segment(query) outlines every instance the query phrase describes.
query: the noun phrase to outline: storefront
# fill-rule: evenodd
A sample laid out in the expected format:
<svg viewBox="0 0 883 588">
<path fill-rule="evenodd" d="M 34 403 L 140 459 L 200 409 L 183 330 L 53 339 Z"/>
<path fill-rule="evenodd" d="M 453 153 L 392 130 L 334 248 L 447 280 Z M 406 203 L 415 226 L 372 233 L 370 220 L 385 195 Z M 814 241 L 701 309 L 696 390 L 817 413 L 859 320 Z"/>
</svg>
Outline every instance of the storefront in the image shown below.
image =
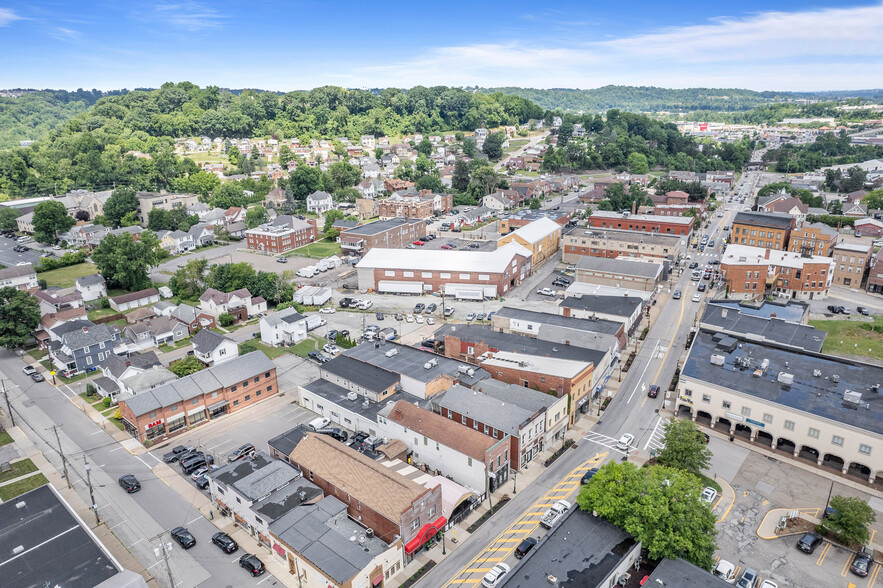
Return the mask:
<svg viewBox="0 0 883 588">
<path fill-rule="evenodd" d="M 166 427 L 169 434 L 174 432 L 187 426 L 184 412 L 180 412 L 166 419 Z"/>
<path fill-rule="evenodd" d="M 202 421 L 206 420 L 207 416 L 205 407 L 201 406 L 191 410 L 187 412 L 187 420 L 189 425 L 192 426 Z"/>
<path fill-rule="evenodd" d="M 160 418 L 148 423 L 145 427 L 145 432 L 143 436 L 147 440 L 152 440 L 165 434 L 166 430 L 164 419 Z"/>
<path fill-rule="evenodd" d="M 417 535 L 408 542 L 405 546 L 405 551 L 410 557 L 425 544 L 429 540 L 436 536 L 439 533 L 444 531 L 447 520 L 444 516 L 440 516 L 434 522 L 425 524 L 418 532 Z"/>
<path fill-rule="evenodd" d="M 224 415 L 228 412 L 229 401 L 224 400 L 210 405 L 208 408 L 210 418 L 213 419 Z"/>
</svg>

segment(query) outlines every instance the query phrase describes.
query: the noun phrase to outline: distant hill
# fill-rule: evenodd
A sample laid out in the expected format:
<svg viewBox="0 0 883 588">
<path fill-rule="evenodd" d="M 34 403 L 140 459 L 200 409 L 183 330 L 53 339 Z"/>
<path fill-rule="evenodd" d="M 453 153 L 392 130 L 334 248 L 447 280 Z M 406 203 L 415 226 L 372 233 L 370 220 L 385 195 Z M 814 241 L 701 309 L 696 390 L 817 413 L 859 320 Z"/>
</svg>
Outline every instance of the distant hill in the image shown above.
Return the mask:
<svg viewBox="0 0 883 588">
<path fill-rule="evenodd" d="M 0 96 L 0 150 L 19 146 L 19 141 L 32 140 L 41 140 L 56 126 L 85 111 L 106 93 L 95 90 L 70 92 L 63 90 L 9 90 L 10 96 Z"/>
</svg>

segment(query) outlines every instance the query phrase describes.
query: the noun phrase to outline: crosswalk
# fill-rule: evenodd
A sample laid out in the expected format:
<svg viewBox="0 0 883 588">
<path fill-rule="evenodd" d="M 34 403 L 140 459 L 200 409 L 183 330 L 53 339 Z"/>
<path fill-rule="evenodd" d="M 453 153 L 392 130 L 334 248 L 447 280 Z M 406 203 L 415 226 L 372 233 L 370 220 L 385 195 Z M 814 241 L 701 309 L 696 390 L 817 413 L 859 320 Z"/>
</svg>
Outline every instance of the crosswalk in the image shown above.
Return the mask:
<svg viewBox="0 0 883 588">
<path fill-rule="evenodd" d="M 650 450 L 658 452 L 664 448 L 664 430 L 665 424 L 670 419 L 659 417 L 657 420 L 653 430 L 649 438 L 644 447 L 644 450 Z"/>
<path fill-rule="evenodd" d="M 618 440 L 598 433 L 588 432 L 582 439 L 601 445 L 606 448 L 623 454 L 627 453 L 624 450 L 617 447 Z M 638 447 L 631 447 L 630 450 L 634 450 Z"/>
</svg>

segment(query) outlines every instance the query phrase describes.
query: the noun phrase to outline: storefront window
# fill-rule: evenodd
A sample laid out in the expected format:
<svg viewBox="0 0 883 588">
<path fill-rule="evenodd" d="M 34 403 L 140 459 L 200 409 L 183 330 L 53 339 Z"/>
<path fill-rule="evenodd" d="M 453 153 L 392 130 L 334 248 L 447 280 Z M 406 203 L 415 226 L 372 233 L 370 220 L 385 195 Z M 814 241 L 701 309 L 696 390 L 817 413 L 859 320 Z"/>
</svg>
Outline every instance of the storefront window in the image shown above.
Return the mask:
<svg viewBox="0 0 883 588">
<path fill-rule="evenodd" d="M 182 416 L 173 420 L 168 421 L 167 424 L 168 428 L 168 432 L 171 433 L 182 428 L 186 426 L 186 422 L 184 416 Z"/>
</svg>

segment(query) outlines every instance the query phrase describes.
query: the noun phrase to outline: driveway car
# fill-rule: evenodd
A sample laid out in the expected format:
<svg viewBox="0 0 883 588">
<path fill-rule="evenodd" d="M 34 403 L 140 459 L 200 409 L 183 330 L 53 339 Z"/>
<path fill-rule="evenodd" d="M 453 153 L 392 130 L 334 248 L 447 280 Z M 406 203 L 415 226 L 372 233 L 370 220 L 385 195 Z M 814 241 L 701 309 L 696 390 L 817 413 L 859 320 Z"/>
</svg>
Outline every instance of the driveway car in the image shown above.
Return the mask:
<svg viewBox="0 0 883 588">
<path fill-rule="evenodd" d="M 651 385 L 648 391 L 648 397 L 653 398 L 657 398 L 660 390 L 660 387 L 657 385 Z"/>
<path fill-rule="evenodd" d="M 329 361 L 329 358 L 325 356 L 317 351 L 312 351 L 308 353 L 308 357 L 313 360 L 320 364 Z"/>
<path fill-rule="evenodd" d="M 232 462 L 236 461 L 256 451 L 254 445 L 249 443 L 241 446 L 228 456 L 227 461 Z"/>
<path fill-rule="evenodd" d="M 340 349 L 335 345 L 331 344 L 327 344 L 322 347 L 323 352 L 327 353 L 331 355 L 336 355 L 340 353 Z"/>
<path fill-rule="evenodd" d="M 705 487 L 700 496 L 700 499 L 709 504 L 713 503 L 716 499 L 718 495 L 717 491 L 711 487 Z"/>
<path fill-rule="evenodd" d="M 118 482 L 121 487 L 128 493 L 133 493 L 138 491 L 142 488 L 140 484 L 134 475 L 130 474 L 125 474 L 119 478 Z"/>
<path fill-rule="evenodd" d="M 743 571 L 742 575 L 736 585 L 739 588 L 756 588 L 759 581 L 758 573 L 751 568 L 747 568 Z"/>
<path fill-rule="evenodd" d="M 263 574 L 265 570 L 265 566 L 261 560 L 255 556 L 250 554 L 245 554 L 238 560 L 240 566 L 250 572 L 254 578 Z"/>
<path fill-rule="evenodd" d="M 620 450 L 624 451 L 628 449 L 631 445 L 634 440 L 634 435 L 630 434 L 623 434 L 617 442 L 615 447 Z"/>
<path fill-rule="evenodd" d="M 503 579 L 511 570 L 510 566 L 504 563 L 498 563 L 487 573 L 482 580 L 482 585 L 486 588 L 495 588 L 503 583 Z"/>
<path fill-rule="evenodd" d="M 814 533 L 806 533 L 801 538 L 796 545 L 798 549 L 808 554 L 812 554 L 818 545 L 822 542 L 822 538 L 818 535 Z"/>
<path fill-rule="evenodd" d="M 237 543 L 227 534 L 223 532 L 217 532 L 212 537 L 212 543 L 216 545 L 226 553 L 234 553 L 238 548 Z"/>
<path fill-rule="evenodd" d="M 170 531 L 171 537 L 180 544 L 184 549 L 188 549 L 192 547 L 196 544 L 196 539 L 185 527 L 176 527 Z"/>
</svg>

